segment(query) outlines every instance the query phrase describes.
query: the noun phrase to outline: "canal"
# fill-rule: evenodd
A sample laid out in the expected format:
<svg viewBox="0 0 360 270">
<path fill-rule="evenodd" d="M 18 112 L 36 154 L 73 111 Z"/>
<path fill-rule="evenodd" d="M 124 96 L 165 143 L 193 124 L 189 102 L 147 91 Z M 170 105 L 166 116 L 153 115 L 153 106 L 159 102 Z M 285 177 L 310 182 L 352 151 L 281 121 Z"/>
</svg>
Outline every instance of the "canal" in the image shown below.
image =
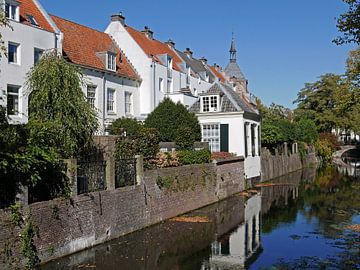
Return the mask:
<svg viewBox="0 0 360 270">
<path fill-rule="evenodd" d="M 360 269 L 360 181 L 353 177 L 341 175 L 335 168 L 329 167 L 321 170 L 311 169 L 300 171 L 281 177 L 247 192 L 232 197 L 226 200 L 192 212 L 188 214 L 162 223 L 50 263 L 42 266 L 42 270 L 72 269 L 129 270 L 149 270 L 153 269 L 166 270 L 219 270 L 246 269 Z"/>
</svg>

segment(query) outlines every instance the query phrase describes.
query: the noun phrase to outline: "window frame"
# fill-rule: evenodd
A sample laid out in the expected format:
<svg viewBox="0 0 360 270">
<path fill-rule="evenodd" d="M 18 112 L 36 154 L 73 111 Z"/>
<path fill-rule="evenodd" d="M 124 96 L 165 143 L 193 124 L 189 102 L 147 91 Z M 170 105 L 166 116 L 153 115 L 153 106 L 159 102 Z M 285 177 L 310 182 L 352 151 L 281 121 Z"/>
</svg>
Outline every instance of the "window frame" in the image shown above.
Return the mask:
<svg viewBox="0 0 360 270">
<path fill-rule="evenodd" d="M 34 50 L 34 64 L 37 64 L 40 60 L 42 58 L 42 54 L 43 55 L 45 50 L 38 48 L 35 47 Z M 39 56 L 38 59 L 36 56 L 38 52 Z"/>
<path fill-rule="evenodd" d="M 20 44 L 18 43 L 13 42 L 9 41 L 8 44 L 8 63 L 11 64 L 20 65 Z M 15 53 L 14 51 L 15 56 L 11 57 L 12 53 L 10 49 L 10 46 L 14 46 L 16 48 Z M 15 58 L 15 61 L 11 61 L 11 58 Z"/>
<path fill-rule="evenodd" d="M 4 9 L 5 17 L 9 19 L 9 20 L 13 20 L 19 22 L 20 18 L 19 13 L 19 5 L 17 2 L 9 0 L 6 0 L 4 4 Z"/>
<path fill-rule="evenodd" d="M 8 84 L 7 87 L 7 95 L 6 99 L 7 103 L 6 108 L 7 115 L 12 116 L 16 116 L 20 115 L 20 96 L 21 86 Z M 9 107 L 10 99 L 14 100 L 13 101 L 12 104 L 13 108 L 10 113 Z M 14 90 L 16 91 L 10 91 L 10 89 Z M 17 111 L 16 108 L 16 104 L 17 106 Z"/>
<path fill-rule="evenodd" d="M 107 55 L 106 60 L 107 58 L 106 63 L 107 61 L 106 66 L 108 70 L 113 71 L 115 72 L 116 70 L 116 54 L 111 52 L 108 52 Z"/>
<path fill-rule="evenodd" d="M 132 115 L 133 113 L 133 94 L 131 92 L 125 91 L 124 94 L 125 115 Z M 129 97 L 128 99 L 126 98 Z"/>
<path fill-rule="evenodd" d="M 219 110 L 219 95 L 208 95 L 204 96 L 201 96 L 201 112 L 205 113 L 214 112 L 218 112 Z"/>
<path fill-rule="evenodd" d="M 116 93 L 115 89 L 111 88 L 107 88 L 106 102 L 107 106 L 107 112 L 110 113 L 114 114 L 115 112 L 115 93 Z M 110 95 L 108 94 L 112 93 L 112 99 L 109 99 Z"/>
<path fill-rule="evenodd" d="M 213 152 L 220 152 L 220 123 L 205 123 L 201 125 L 201 129 L 202 141 L 204 142 L 208 142 L 210 151 Z"/>
<path fill-rule="evenodd" d="M 88 84 L 86 90 L 86 98 L 87 102 L 91 108 L 95 110 L 97 108 L 96 105 L 96 100 L 97 86 L 92 84 Z M 93 94 L 93 96 L 89 96 L 89 93 Z M 94 91 L 89 91 L 90 89 Z"/>
</svg>

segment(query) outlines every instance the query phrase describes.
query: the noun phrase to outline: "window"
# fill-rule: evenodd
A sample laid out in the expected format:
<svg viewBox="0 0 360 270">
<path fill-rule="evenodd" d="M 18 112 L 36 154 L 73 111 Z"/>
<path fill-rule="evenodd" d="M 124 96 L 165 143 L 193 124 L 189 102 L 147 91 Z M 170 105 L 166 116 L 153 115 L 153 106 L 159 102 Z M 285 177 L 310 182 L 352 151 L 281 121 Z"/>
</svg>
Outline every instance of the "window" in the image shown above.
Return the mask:
<svg viewBox="0 0 360 270">
<path fill-rule="evenodd" d="M 244 126 L 244 145 L 245 153 L 245 157 L 248 157 L 248 123 L 245 123 Z"/>
<path fill-rule="evenodd" d="M 18 115 L 19 113 L 19 91 L 20 87 L 18 86 L 7 85 L 7 114 L 10 115 Z"/>
<path fill-rule="evenodd" d="M 11 43 L 9 43 L 8 46 L 8 62 L 10 63 L 19 64 L 19 44 Z"/>
<path fill-rule="evenodd" d="M 34 50 L 34 64 L 38 63 L 40 60 L 43 54 L 44 50 L 43 50 L 36 48 Z"/>
<path fill-rule="evenodd" d="M 28 14 L 27 13 L 27 17 L 31 24 L 35 26 L 39 26 L 36 20 L 32 15 Z"/>
<path fill-rule="evenodd" d="M 132 114 L 132 94 L 128 92 L 125 92 L 125 114 Z"/>
<path fill-rule="evenodd" d="M 218 96 L 205 96 L 203 97 L 202 98 L 202 111 L 205 112 L 214 112 L 218 111 Z"/>
<path fill-rule="evenodd" d="M 9 19 L 10 19 L 14 20 L 19 21 L 19 18 L 18 5 L 11 1 L 6 1 L 5 8 L 5 16 Z"/>
<path fill-rule="evenodd" d="M 95 109 L 96 92 L 96 88 L 98 88 L 94 85 L 87 85 L 87 96 L 86 94 L 88 104 L 89 104 L 92 109 Z"/>
<path fill-rule="evenodd" d="M 116 55 L 112 53 L 108 53 L 107 56 L 107 69 L 109 70 L 116 71 Z"/>
<path fill-rule="evenodd" d="M 114 112 L 114 102 L 115 94 L 115 90 L 113 89 L 108 88 L 107 91 L 107 111 L 110 112 Z"/>
<path fill-rule="evenodd" d="M 208 142 L 209 144 L 210 150 L 213 152 L 219 152 L 220 150 L 220 129 L 219 124 L 206 124 L 202 125 L 202 138 L 203 142 Z"/>
<path fill-rule="evenodd" d="M 171 69 L 172 67 L 172 59 L 173 58 L 169 57 L 167 59 L 167 67 Z"/>
<path fill-rule="evenodd" d="M 167 81 L 167 86 L 166 93 L 171 93 L 172 91 L 172 81 L 173 80 L 169 79 Z"/>
<path fill-rule="evenodd" d="M 253 123 L 251 126 L 251 148 L 252 156 L 254 157 L 256 155 L 256 151 L 255 147 L 256 143 L 255 141 L 256 139 L 255 130 L 255 126 Z"/>
<path fill-rule="evenodd" d="M 164 92 L 164 85 L 163 78 L 159 78 L 159 90 L 160 92 Z"/>
</svg>

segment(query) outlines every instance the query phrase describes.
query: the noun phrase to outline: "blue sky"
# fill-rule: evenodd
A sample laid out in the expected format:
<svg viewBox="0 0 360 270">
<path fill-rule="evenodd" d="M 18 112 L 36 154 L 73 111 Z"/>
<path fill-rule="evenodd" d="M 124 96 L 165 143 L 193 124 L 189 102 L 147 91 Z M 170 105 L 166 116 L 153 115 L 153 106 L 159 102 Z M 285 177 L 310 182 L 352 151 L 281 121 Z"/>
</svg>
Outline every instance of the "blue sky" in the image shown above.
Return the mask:
<svg viewBox="0 0 360 270">
<path fill-rule="evenodd" d="M 184 0 L 180 1 L 158 0 L 125 0 L 121 1 L 111 0 L 100 1 L 78 0 L 39 0 L 49 13 L 103 31 L 109 23 L 110 15 L 122 11 L 126 18 L 127 24 L 138 29 L 148 26 L 154 31 L 154 37 L 164 42 L 170 38 L 175 41 L 177 48 L 181 50 L 190 47 L 194 52 L 195 57 L 206 57 L 210 64 L 216 63 L 224 67 L 228 64 L 231 34 L 234 30 L 238 53 L 237 56 L 239 65 L 249 81 L 250 90 L 266 104 L 273 102 L 292 108 L 298 92 L 306 82 L 313 82 L 321 75 L 327 73 L 343 74 L 348 51 L 356 47 L 352 45 L 337 46 L 330 41 L 338 35 L 336 27 L 336 18 L 348 8 L 341 0 L 231 0 L 220 1 L 216 0 Z"/>
</svg>

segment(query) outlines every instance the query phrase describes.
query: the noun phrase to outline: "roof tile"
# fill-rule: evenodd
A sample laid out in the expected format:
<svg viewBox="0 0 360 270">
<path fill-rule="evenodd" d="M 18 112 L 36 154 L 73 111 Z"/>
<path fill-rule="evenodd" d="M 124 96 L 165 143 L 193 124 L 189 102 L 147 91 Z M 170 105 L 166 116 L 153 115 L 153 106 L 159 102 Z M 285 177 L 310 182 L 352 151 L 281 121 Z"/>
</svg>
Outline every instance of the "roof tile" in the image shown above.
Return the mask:
<svg viewBox="0 0 360 270">
<path fill-rule="evenodd" d="M 64 35 L 63 46 L 63 52 L 69 59 L 73 63 L 83 66 L 103 70 L 107 70 L 105 65 L 98 56 L 97 54 L 101 52 L 116 51 L 116 74 L 137 80 L 141 80 L 139 76 L 128 60 L 108 34 L 87 27 L 64 19 L 56 16 L 51 16 L 57 26 Z"/>
<path fill-rule="evenodd" d="M 54 32 L 54 30 L 39 8 L 38 7 L 33 0 L 17 0 L 20 4 L 20 22 L 24 24 L 31 25 L 32 25 L 28 17 L 28 15 L 30 15 L 34 17 L 38 24 L 38 27 L 51 32 Z"/>
</svg>

